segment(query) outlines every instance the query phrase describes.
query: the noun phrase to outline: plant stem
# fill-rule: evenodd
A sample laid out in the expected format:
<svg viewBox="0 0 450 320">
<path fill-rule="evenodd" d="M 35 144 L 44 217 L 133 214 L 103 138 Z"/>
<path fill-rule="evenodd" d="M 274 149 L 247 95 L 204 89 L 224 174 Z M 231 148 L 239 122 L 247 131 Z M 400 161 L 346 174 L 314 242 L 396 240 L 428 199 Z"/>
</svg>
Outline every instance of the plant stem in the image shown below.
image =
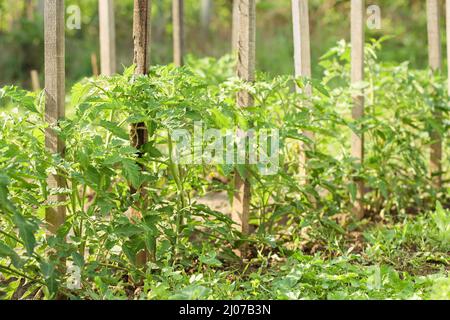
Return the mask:
<svg viewBox="0 0 450 320">
<path fill-rule="evenodd" d="M 0 265 L 0 269 L 3 270 L 8 273 L 11 274 L 19 276 L 31 281 L 44 285 L 47 285 L 41 280 L 32 278 L 21 272 L 13 269 L 6 266 Z"/>
</svg>

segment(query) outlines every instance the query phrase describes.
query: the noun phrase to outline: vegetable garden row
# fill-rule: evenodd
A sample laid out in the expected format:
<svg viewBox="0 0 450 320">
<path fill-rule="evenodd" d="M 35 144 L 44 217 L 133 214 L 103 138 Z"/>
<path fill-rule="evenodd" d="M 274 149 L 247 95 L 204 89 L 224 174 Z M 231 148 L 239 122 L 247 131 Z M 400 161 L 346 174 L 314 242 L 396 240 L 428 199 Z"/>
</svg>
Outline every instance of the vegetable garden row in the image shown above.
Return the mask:
<svg viewBox="0 0 450 320">
<path fill-rule="evenodd" d="M 0 271 L 14 276 L 23 296 L 113 298 L 117 295 L 145 298 L 166 297 L 168 289 L 151 281 L 165 274 L 172 274 L 176 283 L 177 265 L 197 280 L 195 273 L 210 268 L 238 271 L 275 265 L 278 257 L 291 256 L 308 265 L 313 264 L 306 255 L 324 252 L 333 257 L 333 246 L 345 251 L 344 257 L 361 249 L 361 239 L 351 237 L 367 224 L 405 219 L 408 215 L 434 211 L 432 227 L 423 233 L 445 265 L 443 273 L 448 271 L 449 233 L 449 126 L 448 86 L 443 74 L 439 0 L 427 0 L 429 70 L 413 70 L 406 64 L 386 65 L 376 58 L 384 39 L 365 41 L 365 0 L 351 0 L 351 43 L 340 42 L 319 60 L 324 70 L 322 79 L 312 79 L 309 13 L 308 0 L 291 0 L 295 69 L 292 76 L 273 77 L 256 73 L 256 0 L 233 0 L 233 55 L 219 59 L 197 59 L 186 56 L 184 48 L 184 0 L 172 0 L 174 64 L 164 66 L 150 66 L 151 34 L 149 26 L 151 0 L 134 0 L 133 33 L 134 64 L 119 75 L 116 71 L 114 0 L 99 0 L 101 76 L 82 80 L 73 87 L 67 101 L 65 86 L 65 6 L 63 0 L 45 0 L 44 21 L 45 47 L 45 90 L 30 92 L 9 85 L 0 90 L 0 99 L 12 109 L 0 117 L 0 255 L 9 263 L 0 265 Z M 179 130 L 196 135 L 199 122 L 201 135 L 212 127 L 224 134 L 215 139 L 226 143 L 225 132 L 277 130 L 277 174 L 261 174 L 261 164 L 247 158 L 241 163 L 227 163 L 214 151 L 218 162 L 183 163 L 174 159 L 180 150 L 172 132 Z M 307 286 L 295 293 L 282 295 L 288 285 L 280 280 L 269 291 L 281 298 L 325 297 Z M 174 298 L 211 298 L 205 286 L 189 287 Z M 216 205 L 224 194 L 231 206 L 226 209 L 216 209 L 202 202 L 208 195 Z M 233 160 L 240 148 L 249 151 L 253 147 L 247 135 L 242 146 L 232 141 Z M 198 146 L 189 144 L 188 149 L 209 150 L 207 139 Z M 129 283 L 122 289 L 110 289 L 117 282 Z M 342 280 L 337 286 L 350 287 L 351 278 Z M 450 2 L 446 0 L 447 23 L 450 19 Z M 338 297 L 341 291 L 332 289 L 328 297 Z M 393 289 L 387 295 L 403 297 Z M 273 148 L 275 142 L 273 136 L 267 140 Z M 419 290 L 420 282 L 415 282 L 413 290 Z M 95 282 L 96 289 L 90 289 L 89 282 Z M 365 274 L 358 268 L 356 278 Z M 64 116 L 67 106 L 71 116 Z"/>
</svg>

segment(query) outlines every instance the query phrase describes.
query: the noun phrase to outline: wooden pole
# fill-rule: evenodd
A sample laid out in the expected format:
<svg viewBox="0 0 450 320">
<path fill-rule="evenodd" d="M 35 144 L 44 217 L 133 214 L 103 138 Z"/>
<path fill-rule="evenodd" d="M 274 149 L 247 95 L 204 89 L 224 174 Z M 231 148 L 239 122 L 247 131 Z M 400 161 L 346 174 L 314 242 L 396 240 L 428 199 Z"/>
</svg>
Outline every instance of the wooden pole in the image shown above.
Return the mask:
<svg viewBox="0 0 450 320">
<path fill-rule="evenodd" d="M 239 13 L 238 51 L 238 57 L 237 74 L 239 78 L 248 82 L 254 82 L 255 78 L 255 68 L 256 14 L 255 0 L 240 0 L 238 9 Z M 235 223 L 238 224 L 241 230 L 244 235 L 249 234 L 249 220 L 251 193 L 251 187 L 248 178 L 242 177 L 236 171 L 235 178 L 235 191 L 232 212 L 232 218 Z M 238 105 L 244 108 L 253 105 L 253 98 L 250 93 L 243 91 L 238 93 L 237 100 Z"/>
<path fill-rule="evenodd" d="M 179 67 L 184 64 L 183 55 L 184 57 L 184 0 L 172 0 L 172 8 L 173 30 L 173 49 L 174 61 L 175 65 Z"/>
<path fill-rule="evenodd" d="M 295 76 L 311 77 L 311 60 L 310 37 L 309 19 L 308 4 L 308 0 L 292 0 L 293 27 L 294 43 Z"/>
<path fill-rule="evenodd" d="M 302 77 L 311 78 L 311 55 L 310 38 L 309 15 L 308 0 L 292 0 L 293 31 L 294 41 L 294 53 L 295 75 L 297 77 Z M 307 158 L 305 150 L 307 145 L 301 144 L 300 161 L 300 176 L 305 177 L 305 179 L 307 174 L 306 169 Z M 309 84 L 305 89 L 306 91 L 306 95 L 311 96 L 312 92 L 312 88 Z M 304 134 L 312 140 L 314 137 L 314 133 L 305 130 Z M 297 93 L 302 91 L 300 87 L 296 86 Z"/>
<path fill-rule="evenodd" d="M 149 21 L 150 17 L 150 0 L 134 0 L 133 32 L 134 46 L 134 63 L 136 67 L 135 74 L 138 75 L 144 75 L 148 73 L 149 55 L 149 51 L 150 25 Z M 148 142 L 148 131 L 144 122 L 132 124 L 130 128 L 130 141 L 132 146 L 139 150 Z M 142 250 L 136 254 L 136 262 L 138 266 L 143 266 L 150 259 L 154 260 L 155 256 L 149 257 L 147 250 Z M 140 190 L 136 190 L 133 186 L 130 193 L 135 194 L 140 193 L 142 196 L 142 202 L 146 203 L 146 197 L 143 186 Z M 142 218 L 142 212 L 137 212 L 132 207 L 130 215 L 136 218 Z M 141 151 L 138 156 L 142 156 Z"/>
<path fill-rule="evenodd" d="M 447 55 L 448 83 L 448 93 L 450 96 L 450 0 L 446 0 L 446 25 L 447 45 Z"/>
<path fill-rule="evenodd" d="M 91 53 L 91 60 L 92 72 L 93 76 L 98 76 L 99 74 L 99 70 L 97 56 L 95 52 Z"/>
<path fill-rule="evenodd" d="M 46 120 L 51 126 L 45 131 L 45 138 L 46 148 L 52 153 L 58 153 L 63 155 L 64 149 L 64 144 L 52 127 L 57 126 L 58 120 L 65 117 L 65 45 L 64 0 L 45 0 L 44 28 L 45 46 L 45 83 L 46 103 L 45 110 Z M 64 223 L 66 212 L 64 205 L 46 209 L 46 220 L 49 232 L 55 234 L 60 226 Z M 63 178 L 57 174 L 53 174 L 48 177 L 47 182 L 49 189 L 65 188 L 65 183 Z M 64 196 L 51 196 L 47 199 L 52 202 L 61 202 L 65 200 Z"/>
<path fill-rule="evenodd" d="M 351 7 L 351 78 L 352 84 L 358 84 L 364 80 L 364 43 L 365 39 L 364 30 L 364 24 L 365 0 L 351 0 Z M 364 162 L 364 135 L 352 132 L 351 141 L 351 155 L 359 161 L 362 166 Z M 356 218 L 361 219 L 364 217 L 364 182 L 358 179 L 355 182 L 357 186 L 356 202 L 355 203 L 353 209 Z M 356 93 L 353 98 L 354 102 L 354 106 L 352 112 L 353 119 L 356 120 L 360 119 L 364 114 L 364 93 L 361 89 L 361 92 Z"/>
<path fill-rule="evenodd" d="M 237 52 L 238 46 L 238 41 L 239 21 L 239 1 L 241 0 L 231 0 L 233 1 L 232 14 L 232 50 L 233 54 Z"/>
<path fill-rule="evenodd" d="M 134 0 L 133 34 L 134 44 L 134 58 L 133 62 L 136 66 L 135 74 L 147 74 L 148 70 L 149 60 L 149 42 L 150 32 L 149 28 L 150 10 L 150 0 Z"/>
<path fill-rule="evenodd" d="M 114 0 L 99 0 L 99 10 L 100 42 L 100 51 L 101 73 L 103 75 L 108 76 L 112 75 L 116 73 L 116 46 L 115 42 L 116 40 L 115 27 L 114 4 Z"/>
<path fill-rule="evenodd" d="M 427 18 L 428 40 L 429 62 L 431 69 L 435 72 L 441 72 L 442 68 L 442 56 L 440 30 L 440 19 L 439 0 L 427 0 Z M 442 139 L 439 133 L 434 130 L 432 130 L 430 134 L 432 141 L 430 159 L 430 170 L 433 177 L 433 183 L 435 187 L 441 187 L 442 183 L 441 179 L 442 165 Z M 442 116 L 440 111 L 434 111 L 434 116 L 438 122 L 442 122 Z"/>
<path fill-rule="evenodd" d="M 201 26 L 204 32 L 208 32 L 211 19 L 212 5 L 212 0 L 201 0 L 201 15 L 200 13 Z"/>
<path fill-rule="evenodd" d="M 33 0 L 26 0 L 25 2 L 25 6 L 26 16 L 29 21 L 33 21 L 34 19 L 34 15 L 35 9 L 34 5 Z"/>
<path fill-rule="evenodd" d="M 31 76 L 32 91 L 37 92 L 41 90 L 41 89 L 38 72 L 37 70 L 31 70 L 30 74 Z"/>
</svg>

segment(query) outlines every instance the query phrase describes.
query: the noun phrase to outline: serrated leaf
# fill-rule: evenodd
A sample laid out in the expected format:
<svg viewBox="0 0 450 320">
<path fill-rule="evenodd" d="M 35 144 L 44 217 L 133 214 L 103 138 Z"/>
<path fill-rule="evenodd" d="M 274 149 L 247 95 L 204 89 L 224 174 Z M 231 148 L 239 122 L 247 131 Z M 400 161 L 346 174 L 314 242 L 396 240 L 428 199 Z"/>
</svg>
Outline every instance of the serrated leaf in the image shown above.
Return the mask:
<svg viewBox="0 0 450 320">
<path fill-rule="evenodd" d="M 150 143 L 146 143 L 143 147 L 144 152 L 148 154 L 150 156 L 154 158 L 158 158 L 162 157 L 162 153 L 156 148 L 154 147 L 154 143 L 152 142 L 148 142 Z"/>
<path fill-rule="evenodd" d="M 81 268 L 84 266 L 84 257 L 78 253 L 73 251 L 71 255 L 76 266 L 77 266 Z"/>
<path fill-rule="evenodd" d="M 122 162 L 123 174 L 129 183 L 135 188 L 139 188 L 141 182 L 140 179 L 140 168 L 138 164 L 134 161 L 130 159 L 122 159 L 121 164 Z"/>
<path fill-rule="evenodd" d="M 99 124 L 101 126 L 109 131 L 114 135 L 122 139 L 127 140 L 129 139 L 129 135 L 127 131 L 120 127 L 116 124 L 112 122 L 104 120 L 101 120 Z"/>
<path fill-rule="evenodd" d="M 0 257 L 9 257 L 16 268 L 20 268 L 23 266 L 23 262 L 18 254 L 11 248 L 4 243 L 0 241 Z"/>
<path fill-rule="evenodd" d="M 50 293 L 51 294 L 56 294 L 58 287 L 58 283 L 57 283 L 55 266 L 51 263 L 48 263 L 43 261 L 42 263 L 41 261 L 40 268 L 42 273 L 44 277 L 45 282 Z"/>
<path fill-rule="evenodd" d="M 31 93 L 27 91 L 14 86 L 7 86 L 2 89 L 1 94 L 1 98 L 2 98 L 6 97 L 11 99 L 13 103 L 17 104 L 21 107 L 23 107 L 32 112 L 38 113 L 38 111 L 35 106 L 35 98 Z"/>
<path fill-rule="evenodd" d="M 17 211 L 14 205 L 9 199 L 8 195 L 9 195 L 8 187 L 9 183 L 9 177 L 5 175 L 1 174 L 0 175 L 0 209 L 10 213 L 14 213 Z"/>
<path fill-rule="evenodd" d="M 28 255 L 31 255 L 33 253 L 36 242 L 35 238 L 34 233 L 38 228 L 38 226 L 23 217 L 20 213 L 16 212 L 13 216 L 12 219 L 15 224 L 19 230 L 19 235 L 21 239 L 24 243 Z"/>
</svg>

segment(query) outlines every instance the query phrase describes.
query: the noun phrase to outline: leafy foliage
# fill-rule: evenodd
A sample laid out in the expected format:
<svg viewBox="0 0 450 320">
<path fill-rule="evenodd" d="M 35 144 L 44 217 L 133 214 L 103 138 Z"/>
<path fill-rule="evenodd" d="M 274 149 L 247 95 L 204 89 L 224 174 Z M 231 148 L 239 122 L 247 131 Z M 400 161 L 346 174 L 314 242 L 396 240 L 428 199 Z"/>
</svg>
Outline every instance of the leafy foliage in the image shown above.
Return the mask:
<svg viewBox="0 0 450 320">
<path fill-rule="evenodd" d="M 433 116 L 436 109 L 448 116 L 447 94 L 441 78 L 426 71 L 411 70 L 406 63 L 399 66 L 384 65 L 377 62 L 378 41 L 366 47 L 368 81 L 357 86 L 365 89 L 368 98 L 366 116 L 355 122 L 350 117 L 353 88 L 345 87 L 349 77 L 349 46 L 341 42 L 320 59 L 325 72 L 322 80 L 295 79 L 288 76 L 271 77 L 261 73 L 254 84 L 244 83 L 231 74 L 233 60 L 226 56 L 219 60 L 190 58 L 187 66 L 176 69 L 173 65 L 152 67 L 148 76 L 135 76 L 133 66 L 116 76 L 85 79 L 71 88 L 70 115 L 54 128 L 66 144 L 65 157 L 49 154 L 45 147 L 44 134 L 49 127 L 43 112 L 43 94 L 28 93 L 15 87 L 4 87 L 0 92 L 3 103 L 11 106 L 0 118 L 0 270 L 8 287 L 1 290 L 4 299 L 16 295 L 21 278 L 26 280 L 24 297 L 55 298 L 58 292 L 71 298 L 108 299 L 139 298 L 143 299 L 260 298 L 300 299 L 445 298 L 447 294 L 449 229 L 448 190 L 432 188 L 432 180 L 427 171 L 429 132 L 436 130 L 448 141 L 448 122 L 438 123 Z M 280 129 L 280 169 L 275 176 L 263 176 L 256 165 L 177 164 L 173 161 L 170 131 L 181 128 L 193 133 L 199 119 L 209 128 L 228 129 Z M 231 181 L 235 171 L 250 178 L 252 184 L 251 223 L 257 232 L 245 237 L 237 232 L 228 216 L 199 203 L 198 199 L 210 192 L 221 191 L 233 195 L 232 183 L 219 183 L 209 178 L 216 173 Z M 363 178 L 369 189 L 365 200 L 368 220 L 353 222 L 351 210 L 355 195 L 354 177 Z M 45 236 L 45 209 L 59 205 L 67 206 L 67 220 L 56 235 Z M 350 157 L 349 135 L 353 130 L 367 136 L 367 160 L 363 167 Z M 148 130 L 148 142 L 140 151 L 129 145 L 128 126 L 134 123 L 145 123 Z M 64 268 L 67 262 L 80 268 L 81 288 L 72 288 Z M 254 106 L 245 109 L 237 108 L 235 97 L 240 90 L 248 90 L 255 98 Z M 301 174 L 298 154 L 301 143 L 308 145 L 308 184 Z M 49 173 L 57 173 L 66 179 L 66 187 L 57 190 L 49 189 L 46 180 Z M 245 241 L 250 244 L 251 252 L 243 264 L 234 252 Z M 144 267 L 137 262 L 136 255 L 144 250 L 153 258 Z M 313 97 L 292 91 L 295 85 L 302 88 L 312 85 Z M 64 203 L 51 203 L 48 196 L 65 195 Z M 448 161 L 444 161 L 443 179 L 448 182 Z M 302 133 L 307 130 L 315 134 L 314 142 Z M 429 268 L 430 274 L 420 274 L 419 266 Z M 412 252 L 416 255 L 405 260 L 405 252 Z"/>
</svg>

